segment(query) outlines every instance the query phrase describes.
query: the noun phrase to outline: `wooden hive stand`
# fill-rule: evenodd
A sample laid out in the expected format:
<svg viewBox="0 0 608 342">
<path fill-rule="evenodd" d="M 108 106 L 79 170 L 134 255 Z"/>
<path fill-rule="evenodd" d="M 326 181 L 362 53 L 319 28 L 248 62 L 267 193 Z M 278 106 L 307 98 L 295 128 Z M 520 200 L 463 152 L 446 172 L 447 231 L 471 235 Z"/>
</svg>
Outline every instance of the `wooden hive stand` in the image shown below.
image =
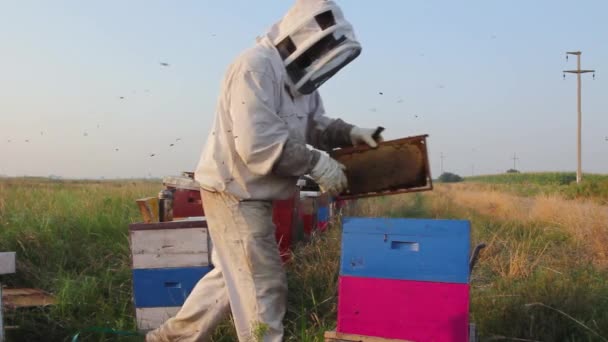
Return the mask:
<svg viewBox="0 0 608 342">
<path fill-rule="evenodd" d="M 13 310 L 21 308 L 43 307 L 57 303 L 54 297 L 42 290 L 26 288 L 10 289 L 4 288 L 0 282 L 0 342 L 4 342 L 6 338 L 5 335 L 5 330 L 13 329 L 17 329 L 17 326 L 4 326 L 4 313 L 8 310 Z M 0 275 L 11 274 L 16 273 L 15 252 L 0 252 Z"/>
<path fill-rule="evenodd" d="M 412 341 L 393 339 L 388 339 L 384 338 L 367 336 L 341 333 L 333 331 L 329 331 L 324 334 L 325 342 L 412 342 Z"/>
</svg>

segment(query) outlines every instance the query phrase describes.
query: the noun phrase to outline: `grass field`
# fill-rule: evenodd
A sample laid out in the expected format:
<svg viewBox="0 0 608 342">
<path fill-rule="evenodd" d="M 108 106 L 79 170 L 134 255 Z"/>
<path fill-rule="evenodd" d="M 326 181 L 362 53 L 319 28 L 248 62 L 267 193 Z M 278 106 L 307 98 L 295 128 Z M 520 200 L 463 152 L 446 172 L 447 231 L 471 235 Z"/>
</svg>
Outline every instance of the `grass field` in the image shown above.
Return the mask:
<svg viewBox="0 0 608 342">
<path fill-rule="evenodd" d="M 580 184 L 576 184 L 576 174 L 563 172 L 548 172 L 544 173 L 528 173 L 491 175 L 485 176 L 467 177 L 464 181 L 480 185 L 485 184 L 487 189 L 491 189 L 514 193 L 525 196 L 544 194 L 558 194 L 569 199 L 592 199 L 600 202 L 604 204 L 608 204 L 608 175 L 587 174 L 583 174 L 583 182 Z"/>
<path fill-rule="evenodd" d="M 454 185 L 438 185 L 433 192 L 360 200 L 349 215 L 401 217 L 454 218 L 472 220 L 474 243 L 484 241 L 489 245 L 483 252 L 472 279 L 472 319 L 478 325 L 484 340 L 543 341 L 608 341 L 608 210 L 598 193 L 582 193 L 574 197 L 559 189 L 559 185 L 530 180 L 506 184 L 497 180 L 477 179 Z M 0 249 L 17 251 L 18 274 L 2 277 L 2 283 L 14 286 L 42 288 L 56 294 L 60 304 L 49 308 L 9 313 L 9 324 L 19 325 L 21 329 L 9 331 L 9 341 L 68 341 L 74 333 L 92 325 L 127 330 L 134 330 L 127 225 L 140 217 L 133 200 L 139 197 L 154 195 L 160 190 L 160 182 L 132 181 L 101 182 L 53 181 L 41 179 L 0 179 Z M 337 274 L 340 242 L 339 222 L 329 232 L 296 249 L 293 263 L 288 266 L 290 293 L 286 328 L 288 341 L 320 341 L 324 331 L 335 327 Z M 90 333 L 83 335 L 82 341 L 141 341 L 141 338 L 119 338 Z M 214 341 L 236 341 L 229 321 L 219 328 Z M 524 191 L 527 183 L 540 188 L 534 191 Z"/>
</svg>

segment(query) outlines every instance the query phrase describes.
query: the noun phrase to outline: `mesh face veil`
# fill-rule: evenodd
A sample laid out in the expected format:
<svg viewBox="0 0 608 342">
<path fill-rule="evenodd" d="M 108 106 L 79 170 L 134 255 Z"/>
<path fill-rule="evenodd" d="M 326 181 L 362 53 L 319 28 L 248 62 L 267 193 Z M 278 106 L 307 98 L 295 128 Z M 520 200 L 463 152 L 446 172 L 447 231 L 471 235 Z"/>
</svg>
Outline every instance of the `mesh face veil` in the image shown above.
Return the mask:
<svg viewBox="0 0 608 342">
<path fill-rule="evenodd" d="M 345 66 L 361 54 L 361 46 L 356 39 L 352 26 L 345 19 L 341 10 L 333 1 L 319 0 L 299 0 L 296 4 L 279 24 L 275 25 L 269 34 L 283 61 L 288 74 L 289 86 L 302 94 L 309 94 L 313 92 Z"/>
</svg>

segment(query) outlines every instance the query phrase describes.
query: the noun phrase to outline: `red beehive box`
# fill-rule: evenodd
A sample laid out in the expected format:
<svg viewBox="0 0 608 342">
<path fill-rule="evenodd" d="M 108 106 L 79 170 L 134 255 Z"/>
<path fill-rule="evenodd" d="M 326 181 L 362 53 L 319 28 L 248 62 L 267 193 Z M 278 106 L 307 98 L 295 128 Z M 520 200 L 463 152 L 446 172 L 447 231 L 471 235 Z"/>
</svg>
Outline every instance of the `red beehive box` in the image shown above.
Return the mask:
<svg viewBox="0 0 608 342">
<path fill-rule="evenodd" d="M 173 191 L 173 217 L 176 218 L 197 217 L 204 216 L 204 212 L 201 197 L 199 184 L 195 180 L 188 176 L 172 176 L 163 178 L 163 185 L 168 189 Z"/>
<path fill-rule="evenodd" d="M 273 221 L 276 227 L 275 234 L 282 260 L 285 262 L 289 261 L 290 257 L 290 249 L 292 244 L 294 224 L 297 216 L 297 201 L 299 194 L 297 194 L 293 197 L 286 200 L 277 200 L 273 202 Z"/>
</svg>

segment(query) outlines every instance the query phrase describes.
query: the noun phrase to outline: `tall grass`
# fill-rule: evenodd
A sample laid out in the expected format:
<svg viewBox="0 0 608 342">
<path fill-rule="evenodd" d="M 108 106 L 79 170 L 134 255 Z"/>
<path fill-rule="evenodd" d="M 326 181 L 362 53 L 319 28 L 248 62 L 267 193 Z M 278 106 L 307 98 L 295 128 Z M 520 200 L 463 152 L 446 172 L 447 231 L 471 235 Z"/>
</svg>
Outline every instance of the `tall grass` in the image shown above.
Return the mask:
<svg viewBox="0 0 608 342">
<path fill-rule="evenodd" d="M 544 173 L 531 173 L 505 174 L 469 177 L 464 180 L 469 183 L 474 183 L 478 185 L 486 185 L 485 188 L 510 192 L 520 195 L 531 196 L 542 194 L 556 194 L 571 199 L 577 199 L 586 198 L 595 200 L 603 204 L 608 204 L 608 175 L 588 174 L 583 174 L 583 181 L 579 184 L 576 183 L 576 173 L 546 172 Z"/>
<path fill-rule="evenodd" d="M 131 281 L 127 225 L 137 220 L 139 215 L 133 199 L 158 193 L 158 182 L 101 182 L 51 181 L 35 179 L 9 179 L 0 181 L 0 251 L 17 251 L 17 274 L 3 277 L 2 282 L 8 286 L 40 288 L 56 294 L 59 304 L 45 309 L 22 310 L 8 313 L 9 324 L 19 325 L 21 329 L 10 331 L 8 336 L 11 341 L 63 341 L 76 331 L 95 325 L 126 329 L 134 329 L 131 301 Z"/>
<path fill-rule="evenodd" d="M 473 243 L 486 242 L 488 246 L 482 253 L 471 280 L 472 306 L 472 320 L 478 325 L 484 340 L 582 341 L 603 341 L 608 335 L 608 270 L 606 261 L 608 226 L 608 209 L 592 201 L 568 200 L 558 196 L 521 197 L 499 191 L 481 190 L 467 184 L 438 185 L 433 192 L 420 195 L 404 195 L 387 198 L 370 199 L 358 204 L 365 216 L 381 216 L 408 217 L 414 207 L 416 212 L 423 212 L 426 217 L 464 219 L 471 220 L 473 229 Z M 417 198 L 423 198 L 422 204 Z"/>
<path fill-rule="evenodd" d="M 608 271 L 607 254 L 608 220 L 606 207 L 592 200 L 570 200 L 558 194 L 518 196 L 511 192 L 466 184 L 440 185 L 432 192 L 359 200 L 346 215 L 386 217 L 414 217 L 468 219 L 472 222 L 474 243 L 483 241 L 488 244 L 471 279 L 472 303 L 472 319 L 480 329 L 484 340 L 520 339 L 542 341 L 603 341 L 608 335 Z M 0 180 L 0 249 L 17 251 L 18 265 L 17 274 L 3 277 L 2 282 L 21 287 L 29 286 L 45 289 L 57 295 L 60 304 L 49 308 L 12 312 L 8 324 L 19 324 L 21 329 L 10 331 L 10 341 L 67 341 L 72 333 L 91 326 L 102 326 L 130 330 L 134 328 L 127 229 L 128 224 L 140 218 L 133 199 L 156 194 L 159 182 L 54 182 L 29 180 Z M 338 268 L 340 251 L 340 224 L 336 221 L 327 233 L 313 237 L 311 243 L 298 245 L 288 266 L 289 304 L 285 323 L 286 341 L 322 341 L 323 331 L 335 328 Z M 229 320 L 216 331 L 213 341 L 236 341 L 234 330 Z M 109 336 L 87 334 L 83 340 L 90 341 L 117 340 Z"/>
<path fill-rule="evenodd" d="M 134 199 L 157 194 L 160 182 L 154 181 L 55 181 L 30 179 L 0 179 L 0 250 L 17 252 L 17 274 L 3 277 L 2 282 L 8 286 L 41 288 L 54 294 L 58 300 L 58 305 L 41 309 L 12 311 L 7 318 L 9 324 L 21 327 L 8 333 L 10 341 L 68 341 L 72 334 L 93 326 L 107 327 L 122 330 L 135 330 L 131 283 L 130 260 L 128 241 L 128 224 L 139 220 L 140 216 Z M 335 324 L 337 273 L 340 249 L 340 230 L 332 229 L 329 233 L 312 237 L 312 242 L 298 246 L 295 250 L 292 260 L 287 266 L 290 291 L 288 312 L 286 318 L 286 341 L 320 341 L 324 331 L 331 329 Z M 213 341 L 236 341 L 236 335 L 229 319 L 217 331 Z M 85 334 L 81 340 L 92 341 L 116 340 L 116 337 L 97 334 Z M 119 340 L 142 340 L 135 338 L 123 338 Z"/>
</svg>

